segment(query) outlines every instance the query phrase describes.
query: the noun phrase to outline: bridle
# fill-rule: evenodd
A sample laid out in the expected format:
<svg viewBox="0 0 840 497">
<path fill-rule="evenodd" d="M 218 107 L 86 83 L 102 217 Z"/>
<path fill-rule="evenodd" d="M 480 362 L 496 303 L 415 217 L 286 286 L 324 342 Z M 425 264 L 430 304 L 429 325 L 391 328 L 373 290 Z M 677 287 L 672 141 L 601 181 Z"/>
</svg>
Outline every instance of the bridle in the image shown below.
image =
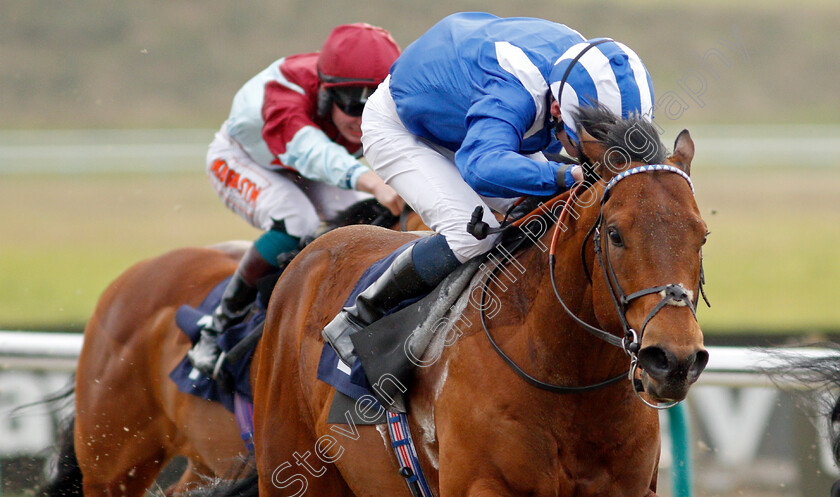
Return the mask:
<svg viewBox="0 0 840 497">
<path fill-rule="evenodd" d="M 519 367 L 512 359 L 505 354 L 492 338 L 486 325 L 484 313 L 486 289 L 483 285 L 480 319 L 492 346 L 504 361 L 523 379 L 538 388 L 556 393 L 580 393 L 604 387 L 625 378 L 631 381 L 635 393 L 646 405 L 658 409 L 666 409 L 678 403 L 654 404 L 640 396 L 644 386 L 635 377 L 643 334 L 647 325 L 659 311 L 669 304 L 688 306 L 696 320 L 696 308 L 699 295 L 708 303 L 703 287 L 704 281 L 701 256 L 701 267 L 698 287 L 694 300 L 690 299 L 688 291 L 680 284 L 673 283 L 651 287 L 627 294 L 620 285 L 611 262 L 608 241 L 602 245 L 601 233 L 605 223 L 603 211 L 612 189 L 619 182 L 632 175 L 649 172 L 663 171 L 680 175 L 689 185 L 693 195 L 694 189 L 691 179 L 685 172 L 671 165 L 659 164 L 638 166 L 627 170 L 614 177 L 605 186 L 600 203 L 599 215 L 583 242 L 585 248 L 588 237 L 593 236 L 594 249 L 623 329 L 624 336 L 620 337 L 587 323 L 570 310 L 561 296 L 555 279 L 556 249 L 562 224 L 569 214 L 569 208 L 579 191 L 591 185 L 584 183 L 574 188 L 557 219 L 549 251 L 550 278 L 555 296 L 563 309 L 573 320 L 591 334 L 604 341 L 623 350 L 630 358 L 630 368 L 626 372 L 598 383 L 582 386 L 565 386 L 546 383 L 530 375 Z M 662 298 L 649 312 L 638 332 L 631 327 L 626 316 L 627 308 L 631 302 L 641 297 L 656 293 L 661 294 Z"/>
</svg>

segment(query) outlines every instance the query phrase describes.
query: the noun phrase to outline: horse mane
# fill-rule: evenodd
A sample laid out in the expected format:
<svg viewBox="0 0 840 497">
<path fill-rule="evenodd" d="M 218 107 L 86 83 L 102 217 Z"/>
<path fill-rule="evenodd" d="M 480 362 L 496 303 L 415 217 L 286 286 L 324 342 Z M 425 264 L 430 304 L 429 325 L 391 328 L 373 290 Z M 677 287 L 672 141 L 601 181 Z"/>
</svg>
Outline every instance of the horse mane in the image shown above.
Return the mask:
<svg viewBox="0 0 840 497">
<path fill-rule="evenodd" d="M 646 164 L 656 164 L 663 163 L 667 156 L 667 152 L 660 139 L 659 132 L 653 124 L 639 115 L 633 115 L 627 118 L 619 117 L 600 102 L 597 106 L 579 107 L 575 113 L 576 123 L 604 145 L 609 150 L 617 150 L 634 162 L 642 162 Z"/>
<path fill-rule="evenodd" d="M 579 126 L 578 135 L 581 127 L 612 153 L 618 152 L 612 158 L 620 157 L 622 162 L 628 158 L 633 162 L 641 162 L 645 164 L 661 164 L 666 160 L 668 153 L 655 126 L 650 122 L 639 115 L 632 115 L 627 118 L 619 117 L 603 104 L 599 103 L 594 106 L 578 107 L 575 112 L 575 119 Z M 528 196 L 509 213 L 512 220 L 521 222 L 535 214 L 544 215 L 548 213 L 550 208 L 539 207 L 543 204 L 552 205 L 562 197 L 564 202 L 568 200 L 570 191 L 555 197 Z M 577 163 L 575 159 L 559 154 L 545 154 L 547 159 L 563 163 Z M 594 166 L 592 158 L 587 157 L 578 144 L 578 151 L 584 166 Z M 589 187 L 596 182 L 590 179 Z M 599 172 L 597 166 L 594 171 Z"/>
<path fill-rule="evenodd" d="M 332 229 L 351 225 L 362 224 L 369 224 L 377 226 L 389 228 L 395 225 L 399 222 L 399 217 L 391 214 L 389 210 L 375 199 L 371 198 L 360 201 L 339 212 L 332 218 L 327 220 L 325 223 L 328 229 Z"/>
</svg>

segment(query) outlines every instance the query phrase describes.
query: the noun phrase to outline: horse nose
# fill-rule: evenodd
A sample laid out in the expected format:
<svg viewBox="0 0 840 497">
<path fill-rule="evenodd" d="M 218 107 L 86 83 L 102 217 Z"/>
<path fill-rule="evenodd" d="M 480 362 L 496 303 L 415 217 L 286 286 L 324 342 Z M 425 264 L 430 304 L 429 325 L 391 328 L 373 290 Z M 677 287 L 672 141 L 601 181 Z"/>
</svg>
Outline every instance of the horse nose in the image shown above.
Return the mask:
<svg viewBox="0 0 840 497">
<path fill-rule="evenodd" d="M 697 350 L 681 359 L 669 350 L 659 346 L 647 346 L 638 353 L 639 365 L 652 378 L 657 381 L 684 379 L 691 383 L 697 379 L 707 365 L 709 356 L 705 349 Z"/>
</svg>

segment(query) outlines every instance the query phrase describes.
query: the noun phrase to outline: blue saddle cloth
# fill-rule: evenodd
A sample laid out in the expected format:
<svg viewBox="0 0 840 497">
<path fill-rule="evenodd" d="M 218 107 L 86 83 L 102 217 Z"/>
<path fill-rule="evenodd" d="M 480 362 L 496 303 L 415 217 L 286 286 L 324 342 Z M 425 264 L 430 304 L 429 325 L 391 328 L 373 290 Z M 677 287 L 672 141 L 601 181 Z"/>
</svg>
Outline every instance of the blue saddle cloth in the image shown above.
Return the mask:
<svg viewBox="0 0 840 497">
<path fill-rule="evenodd" d="M 195 369 L 186 357 L 174 368 L 169 377 L 174 381 L 181 392 L 194 395 L 209 400 L 219 402 L 230 412 L 234 412 L 234 397 L 236 392 L 250 402 L 253 400 L 249 381 L 249 374 L 253 351 L 234 363 L 225 363 L 224 368 L 233 382 L 233 391 L 229 391 L 219 386 L 216 381 Z M 209 318 L 219 303 L 230 277 L 217 285 L 197 308 L 184 305 L 180 307 L 176 313 L 176 322 L 180 328 L 194 344 L 199 338 L 202 327 L 199 323 L 200 319 Z M 258 298 L 254 311 L 245 321 L 227 329 L 218 340 L 220 348 L 225 351 L 229 351 L 244 338 L 264 324 L 266 310 L 261 304 L 262 299 Z"/>
<path fill-rule="evenodd" d="M 356 400 L 366 395 L 372 395 L 372 390 L 360 361 L 355 361 L 351 368 L 342 362 L 329 344 L 325 343 L 320 358 L 317 375 L 318 379 L 332 386 L 338 391 Z M 398 255 L 418 241 L 419 239 L 410 242 L 400 247 L 384 258 L 372 264 L 362 275 L 345 302 L 344 307 L 348 307 L 355 304 L 356 297 L 384 273 Z M 387 313 L 389 314 L 395 312 L 419 300 L 422 296 L 405 301 Z M 370 404 L 371 408 L 378 409 L 382 407 L 378 402 L 374 404 Z"/>
<path fill-rule="evenodd" d="M 233 380 L 234 390 L 228 391 L 220 387 L 214 380 L 195 369 L 186 357 L 169 374 L 181 392 L 222 403 L 228 411 L 234 412 L 234 394 L 238 393 L 248 401 L 253 402 L 249 379 L 253 351 L 235 363 L 225 363 L 224 368 Z M 356 361 L 351 368 L 347 367 L 328 344 L 324 344 L 318 367 L 317 377 L 340 392 L 356 400 L 363 396 L 371 394 L 371 387 L 360 362 Z M 194 344 L 199 339 L 201 330 L 200 320 L 211 316 L 218 304 L 230 278 L 217 285 L 197 308 L 184 305 L 179 308 L 176 314 L 176 323 Z M 218 340 L 220 348 L 225 351 L 229 351 L 244 338 L 264 324 L 266 310 L 260 303 L 263 299 L 257 298 L 256 310 L 247 320 L 228 329 Z M 385 272 L 397 256 L 419 240 L 413 240 L 399 248 L 384 258 L 374 263 L 364 272 L 343 306 L 354 306 L 356 297 Z M 419 297 L 402 303 L 388 313 L 395 312 L 420 299 Z"/>
</svg>

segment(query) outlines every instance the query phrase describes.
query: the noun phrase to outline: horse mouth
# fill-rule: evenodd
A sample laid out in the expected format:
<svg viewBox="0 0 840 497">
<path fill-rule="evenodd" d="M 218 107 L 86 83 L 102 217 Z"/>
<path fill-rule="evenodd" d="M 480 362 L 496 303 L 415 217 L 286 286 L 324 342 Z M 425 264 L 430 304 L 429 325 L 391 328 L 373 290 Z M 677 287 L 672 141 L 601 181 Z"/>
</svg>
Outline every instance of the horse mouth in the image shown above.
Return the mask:
<svg viewBox="0 0 840 497">
<path fill-rule="evenodd" d="M 672 379 L 664 381 L 658 381 L 652 378 L 645 370 L 640 373 L 644 393 L 649 397 L 652 402 L 659 403 L 667 403 L 678 402 L 684 400 L 688 393 L 690 387 L 696 379 L 692 380 L 684 379 L 683 381 L 679 381 Z"/>
<path fill-rule="evenodd" d="M 685 399 L 691 386 L 698 380 L 708 361 L 708 352 L 702 349 L 681 360 L 674 359 L 674 355 L 656 346 L 643 349 L 639 354 L 640 377 L 644 393 L 657 403 L 677 402 Z"/>
</svg>

